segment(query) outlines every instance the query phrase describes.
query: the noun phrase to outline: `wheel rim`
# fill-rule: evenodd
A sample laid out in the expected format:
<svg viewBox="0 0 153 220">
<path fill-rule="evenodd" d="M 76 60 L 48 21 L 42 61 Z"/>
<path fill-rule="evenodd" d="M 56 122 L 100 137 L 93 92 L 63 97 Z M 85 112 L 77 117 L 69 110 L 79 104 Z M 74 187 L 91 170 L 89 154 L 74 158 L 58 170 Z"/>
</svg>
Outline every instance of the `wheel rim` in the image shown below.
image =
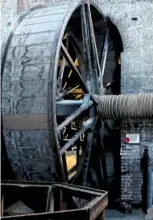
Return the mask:
<svg viewBox="0 0 153 220">
<path fill-rule="evenodd" d="M 84 185 L 88 185 L 94 187 L 103 187 L 102 183 L 104 178 L 104 167 L 106 168 L 105 161 L 101 161 L 103 157 L 101 145 L 102 135 L 102 125 L 100 120 L 97 116 L 94 98 L 94 94 L 103 94 L 103 83 L 99 84 L 98 78 L 104 68 L 107 71 L 105 64 L 108 46 L 108 41 L 106 36 L 108 35 L 108 28 L 104 19 L 100 12 L 94 6 L 82 3 L 78 0 L 69 11 L 67 6 L 59 7 L 53 7 L 37 10 L 30 9 L 29 15 L 25 17 L 19 26 L 16 23 L 14 32 L 11 32 L 9 39 L 6 44 L 3 62 L 4 69 L 3 80 L 3 99 L 2 103 L 4 132 L 5 143 L 12 166 L 18 179 L 39 180 L 46 180 L 53 181 L 62 180 Z M 84 136 L 84 141 L 80 141 L 76 144 L 82 143 L 82 148 L 87 150 L 82 150 L 76 175 L 69 181 L 67 177 L 67 170 L 60 152 L 60 147 L 65 145 L 67 150 L 70 142 L 63 142 L 63 136 L 60 142 L 58 138 L 57 129 L 61 130 L 70 123 L 62 124 L 65 118 L 56 117 L 58 111 L 61 115 L 60 108 L 62 106 L 62 113 L 68 109 L 64 105 L 73 107 L 70 115 L 75 112 L 71 120 L 76 118 L 77 115 L 82 114 L 76 122 L 78 128 L 73 124 L 70 130 L 73 142 L 88 129 L 88 135 Z M 68 74 L 71 75 L 70 80 L 65 88 L 71 88 L 67 97 L 63 99 L 66 103 L 62 104 L 61 96 L 56 104 L 56 98 L 59 94 L 57 83 L 59 66 L 62 67 L 62 61 L 59 61 L 61 51 L 70 67 L 67 66 L 67 73 L 64 72 L 62 86 L 64 86 L 68 78 Z M 72 57 L 72 61 L 67 54 L 66 43 L 67 36 L 63 41 L 62 51 L 61 48 L 61 42 L 66 33 L 70 42 L 70 51 L 68 48 L 68 52 Z M 97 53 L 94 37 L 91 16 L 89 15 L 90 7 L 94 24 L 94 28 L 99 57 L 101 62 L 98 64 Z M 90 39 L 82 43 L 82 33 L 89 33 Z M 81 94 L 74 94 L 74 87 L 77 93 L 78 86 L 78 82 L 85 93 Z M 86 60 L 82 62 L 82 57 L 90 52 L 92 63 L 93 64 L 89 65 L 90 56 L 88 55 Z M 97 30 L 104 31 L 103 38 L 98 39 Z M 81 15 L 87 18 L 82 29 L 81 27 Z M 76 32 L 76 21 L 75 16 L 80 21 Z M 76 56 L 78 60 L 78 66 L 74 66 Z M 91 66 L 91 74 L 85 70 Z M 98 126 L 99 130 L 93 128 L 94 123 Z M 85 30 L 87 22 L 90 23 L 89 28 Z M 92 80 L 88 76 L 94 73 Z M 99 64 L 102 65 L 99 72 Z M 95 122 L 93 117 L 98 118 Z M 80 45 L 78 50 L 76 44 Z M 103 80 L 103 76 L 101 76 L 101 83 Z M 95 157 L 97 163 L 93 162 Z M 69 73 L 72 67 L 73 72 Z M 64 131 L 64 138 L 67 134 Z M 53 23 L 53 27 L 48 25 Z M 14 95 L 10 97 L 10 92 Z M 58 19 L 57 12 L 60 14 Z M 75 113 L 78 106 L 79 110 Z M 82 13 L 79 11 L 82 7 Z M 86 53 L 83 52 L 86 47 Z M 77 137 L 73 134 L 77 133 Z M 92 47 L 88 48 L 89 44 Z M 98 139 L 100 140 L 97 146 Z M 77 157 L 74 157 L 75 162 Z M 105 49 L 101 51 L 104 46 Z M 14 69 L 14 63 L 16 64 Z M 59 108 L 56 108 L 57 104 Z"/>
<path fill-rule="evenodd" d="M 91 154 L 93 146 L 93 137 L 95 143 L 96 141 L 94 136 L 101 138 L 95 130 L 96 125 L 99 125 L 99 129 L 101 126 L 101 121 L 98 119 L 96 111 L 96 104 L 94 100 L 94 94 L 103 94 L 103 78 L 108 48 L 108 36 L 109 34 L 107 26 L 103 27 L 104 35 L 104 49 L 100 55 L 98 52 L 95 33 L 94 32 L 93 21 L 91 13 L 94 12 L 100 21 L 104 23 L 104 19 L 97 9 L 88 4 L 81 4 L 73 13 L 65 30 L 61 46 L 58 64 L 59 66 L 57 73 L 57 88 L 54 88 L 56 91 L 56 114 L 54 129 L 57 151 L 59 158 L 62 176 L 64 180 L 78 184 L 100 187 L 103 178 L 102 163 L 100 157 L 98 158 L 99 162 L 99 170 L 94 170 L 89 172 Z M 73 17 L 76 13 L 80 13 L 80 27 L 77 26 L 79 32 L 81 31 L 81 38 L 79 35 L 76 37 L 71 26 L 73 23 Z M 65 155 L 71 152 L 74 145 L 76 145 L 75 157 L 72 153 L 73 164 L 69 173 L 68 171 L 68 162 L 65 157 Z M 78 89 L 81 94 L 77 95 L 77 99 L 75 99 L 76 95 L 74 93 Z M 80 145 L 82 148 L 82 155 L 79 155 L 79 151 Z M 84 136 L 84 140 L 81 144 L 80 137 L 82 135 Z M 80 128 L 74 125 L 78 123 L 78 120 L 81 124 Z M 90 172 L 91 175 L 91 181 L 87 180 Z M 101 155 L 101 150 L 99 147 L 98 151 Z M 86 117 L 82 115 L 85 111 Z M 82 174 L 85 178 L 80 178 Z M 79 44 L 77 40 L 80 38 Z M 88 184 L 92 181 L 92 185 Z M 53 100 L 52 105 L 55 104 Z M 85 119 L 84 123 L 81 122 Z M 98 182 L 98 176 L 100 177 Z"/>
</svg>

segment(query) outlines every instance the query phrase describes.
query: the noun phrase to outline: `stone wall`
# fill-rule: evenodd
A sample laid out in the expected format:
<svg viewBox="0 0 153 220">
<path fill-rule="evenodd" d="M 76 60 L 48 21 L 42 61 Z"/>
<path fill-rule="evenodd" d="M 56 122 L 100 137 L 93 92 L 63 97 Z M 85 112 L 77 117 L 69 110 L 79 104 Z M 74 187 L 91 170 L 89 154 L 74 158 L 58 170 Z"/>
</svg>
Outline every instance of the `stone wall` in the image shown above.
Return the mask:
<svg viewBox="0 0 153 220">
<path fill-rule="evenodd" d="M 0 46 L 2 42 L 4 38 L 4 37 L 9 29 L 10 29 L 11 25 L 15 22 L 17 15 L 17 1 L 15 0 L 1 0 L 0 4 L 1 12 L 1 29 L 0 42 Z"/>
<path fill-rule="evenodd" d="M 131 2 L 127 3 L 120 3 L 116 9 L 111 16 L 115 23 L 119 29 L 123 40 L 124 46 L 124 51 L 122 54 L 122 61 L 121 84 L 121 93 L 142 93 L 153 92 L 153 45 L 152 41 L 153 31 L 153 26 L 152 22 L 153 14 L 153 4 L 148 1 L 142 2 L 144 1 Z M 149 147 L 150 156 L 152 159 L 152 166 L 153 164 L 153 121 L 141 121 L 123 121 L 121 131 L 122 134 L 121 139 L 121 174 L 122 172 L 121 181 L 121 200 L 131 200 L 137 203 L 141 202 L 142 198 L 141 192 L 142 188 L 143 179 L 143 175 L 141 167 L 141 158 L 142 158 L 145 146 Z M 126 133 L 140 133 L 140 145 L 132 145 L 124 144 L 124 138 Z"/>
<path fill-rule="evenodd" d="M 122 37 L 124 46 L 124 51 L 121 57 L 122 62 L 121 85 L 121 89 L 122 93 L 140 93 L 153 92 L 153 17 L 153 0 L 98 0 L 99 3 L 104 15 L 109 16 L 118 28 Z M 121 131 L 121 162 L 122 164 L 121 169 L 122 173 L 121 180 L 121 199 L 126 200 L 126 199 L 133 200 L 137 203 L 141 201 L 142 177 L 141 163 L 140 160 L 143 154 L 144 146 L 148 146 L 150 152 L 150 156 L 153 160 L 153 121 L 123 121 Z M 48 5 L 53 4 L 65 4 L 69 3 L 73 4 L 73 1 L 67 0 L 17 0 L 2 0 L 1 4 L 2 10 L 2 39 L 16 18 L 17 14 L 24 9 L 31 7 L 38 4 L 44 4 Z M 136 133 L 140 133 L 140 145 L 130 145 L 124 144 L 124 137 L 127 132 Z"/>
</svg>

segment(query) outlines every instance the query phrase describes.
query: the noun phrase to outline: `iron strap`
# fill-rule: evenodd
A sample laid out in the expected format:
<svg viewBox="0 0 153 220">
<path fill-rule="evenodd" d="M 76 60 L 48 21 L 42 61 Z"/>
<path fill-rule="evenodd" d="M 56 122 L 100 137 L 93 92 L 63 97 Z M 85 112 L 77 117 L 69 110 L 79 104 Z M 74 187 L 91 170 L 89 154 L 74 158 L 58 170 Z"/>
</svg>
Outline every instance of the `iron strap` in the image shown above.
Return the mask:
<svg viewBox="0 0 153 220">
<path fill-rule="evenodd" d="M 27 131 L 32 130 L 48 130 L 49 128 L 49 126 L 48 115 L 42 114 L 44 115 L 29 115 L 23 114 L 25 115 L 8 115 L 2 116 L 3 129 L 4 128 L 6 130 L 23 130 Z"/>
</svg>

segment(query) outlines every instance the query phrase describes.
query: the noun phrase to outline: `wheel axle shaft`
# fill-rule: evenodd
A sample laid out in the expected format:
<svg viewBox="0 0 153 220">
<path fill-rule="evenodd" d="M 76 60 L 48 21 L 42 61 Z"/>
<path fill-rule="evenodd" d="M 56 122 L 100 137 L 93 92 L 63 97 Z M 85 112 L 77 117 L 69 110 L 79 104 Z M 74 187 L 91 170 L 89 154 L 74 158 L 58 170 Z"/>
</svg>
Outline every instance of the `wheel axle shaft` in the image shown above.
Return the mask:
<svg viewBox="0 0 153 220">
<path fill-rule="evenodd" d="M 153 118 L 153 93 L 148 93 L 150 94 L 136 94 L 116 95 L 100 96 L 96 96 L 98 106 L 97 107 L 98 112 L 100 116 L 104 119 L 127 119 L 140 118 L 149 119 Z"/>
</svg>

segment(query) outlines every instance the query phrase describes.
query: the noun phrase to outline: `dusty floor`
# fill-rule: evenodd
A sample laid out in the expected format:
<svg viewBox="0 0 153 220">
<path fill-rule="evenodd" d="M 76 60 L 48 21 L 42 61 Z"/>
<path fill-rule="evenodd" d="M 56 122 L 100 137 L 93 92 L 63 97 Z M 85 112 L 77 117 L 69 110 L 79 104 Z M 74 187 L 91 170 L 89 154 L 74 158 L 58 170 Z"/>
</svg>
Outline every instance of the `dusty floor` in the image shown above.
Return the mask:
<svg viewBox="0 0 153 220">
<path fill-rule="evenodd" d="M 139 210 L 133 209 L 132 213 L 130 214 L 120 212 L 116 210 L 107 210 L 106 213 L 106 220 L 121 220 L 119 219 L 128 220 L 153 220 L 153 215 L 147 214 L 149 215 L 145 215 L 141 209 Z"/>
</svg>

